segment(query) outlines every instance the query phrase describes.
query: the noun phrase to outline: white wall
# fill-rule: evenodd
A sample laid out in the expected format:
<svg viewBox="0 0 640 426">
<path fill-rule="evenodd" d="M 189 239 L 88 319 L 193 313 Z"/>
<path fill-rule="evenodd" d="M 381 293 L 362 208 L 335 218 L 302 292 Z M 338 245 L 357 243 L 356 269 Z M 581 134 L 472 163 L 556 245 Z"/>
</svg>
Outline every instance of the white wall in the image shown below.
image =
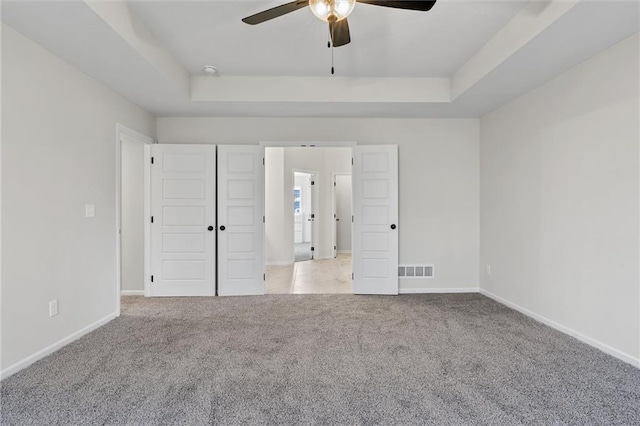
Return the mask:
<svg viewBox="0 0 640 426">
<path fill-rule="evenodd" d="M 113 317 L 116 310 L 115 207 L 116 121 L 151 136 L 154 132 L 155 118 L 6 26 L 2 25 L 2 221 L 4 225 L 2 239 L 2 338 L 1 367 L 4 374 L 14 371 L 10 367 L 92 324 Z M 59 315 L 49 319 L 48 302 L 55 299 L 59 300 Z M 96 205 L 96 218 L 84 219 L 85 203 Z"/>
<path fill-rule="evenodd" d="M 385 119 L 347 118 L 341 119 L 319 118 L 178 118 L 159 118 L 157 130 L 160 143 L 191 143 L 256 144 L 260 141 L 355 141 L 360 144 L 395 144 L 399 145 L 400 218 L 399 222 L 400 264 L 435 264 L 435 277 L 431 279 L 405 279 L 400 282 L 401 291 L 431 289 L 477 288 L 479 264 L 479 119 Z"/>
<path fill-rule="evenodd" d="M 272 264 L 292 263 L 292 254 L 288 246 L 282 244 L 282 237 L 285 232 L 285 219 L 282 214 L 284 202 L 284 193 L 285 189 L 284 180 L 284 148 L 273 148 L 265 149 L 265 258 L 267 263 Z"/>
<path fill-rule="evenodd" d="M 138 141 L 125 135 L 122 139 L 121 152 L 121 172 L 122 176 L 121 191 L 121 289 L 125 292 L 135 291 L 142 292 L 144 288 L 144 156 L 144 142 Z"/>
<path fill-rule="evenodd" d="M 481 119 L 481 288 L 561 328 L 628 360 L 638 359 L 640 354 L 639 263 L 639 81 L 638 35 L 635 35 L 594 57 L 541 87 Z M 491 276 L 485 273 L 485 264 L 491 264 Z"/>
<path fill-rule="evenodd" d="M 352 207 L 352 175 L 339 175 L 335 177 L 335 204 L 337 219 L 339 219 L 336 223 L 336 244 L 338 252 L 351 252 L 351 233 L 352 229 L 351 225 Z"/>
</svg>

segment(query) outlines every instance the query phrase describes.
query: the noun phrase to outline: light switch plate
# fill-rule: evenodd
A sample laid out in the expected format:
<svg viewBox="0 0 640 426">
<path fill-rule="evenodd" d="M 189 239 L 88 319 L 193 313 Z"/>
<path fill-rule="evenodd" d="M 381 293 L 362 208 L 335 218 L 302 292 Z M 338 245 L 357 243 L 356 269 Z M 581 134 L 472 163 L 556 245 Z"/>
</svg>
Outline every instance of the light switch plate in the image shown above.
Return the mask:
<svg viewBox="0 0 640 426">
<path fill-rule="evenodd" d="M 91 218 L 95 217 L 95 205 L 93 204 L 86 204 L 85 207 L 85 217 L 87 218 Z"/>
<path fill-rule="evenodd" d="M 49 316 L 52 317 L 58 314 L 58 301 L 56 300 L 52 300 L 54 301 L 50 301 L 49 306 Z"/>
</svg>

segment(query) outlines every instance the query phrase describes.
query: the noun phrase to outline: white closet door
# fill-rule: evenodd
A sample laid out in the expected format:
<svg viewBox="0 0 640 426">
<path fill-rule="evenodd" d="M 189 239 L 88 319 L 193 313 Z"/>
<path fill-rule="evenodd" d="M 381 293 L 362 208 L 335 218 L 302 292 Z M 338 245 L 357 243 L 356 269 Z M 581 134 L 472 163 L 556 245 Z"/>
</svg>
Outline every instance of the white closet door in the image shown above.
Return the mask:
<svg viewBox="0 0 640 426">
<path fill-rule="evenodd" d="M 264 148 L 260 146 L 237 146 L 219 145 L 218 151 L 218 295 L 264 295 Z"/>
<path fill-rule="evenodd" d="M 355 294 L 398 294 L 398 161 L 396 145 L 367 145 L 354 147 L 353 186 L 353 264 L 354 276 L 353 289 Z"/>
<path fill-rule="evenodd" d="M 152 147 L 153 163 L 151 167 L 151 213 L 153 220 L 151 227 L 151 267 L 152 271 L 151 296 L 215 296 L 215 229 L 216 153 L 214 145 L 181 145 L 157 144 Z"/>
</svg>

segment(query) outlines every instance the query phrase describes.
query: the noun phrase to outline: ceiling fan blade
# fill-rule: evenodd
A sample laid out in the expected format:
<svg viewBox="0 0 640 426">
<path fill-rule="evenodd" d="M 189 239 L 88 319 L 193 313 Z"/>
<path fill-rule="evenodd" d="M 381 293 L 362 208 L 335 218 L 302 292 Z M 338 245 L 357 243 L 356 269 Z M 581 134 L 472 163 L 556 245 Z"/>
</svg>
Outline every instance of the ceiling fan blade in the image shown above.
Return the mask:
<svg viewBox="0 0 640 426">
<path fill-rule="evenodd" d="M 397 0 L 355 0 L 359 3 L 369 4 L 372 5 L 386 7 L 402 9 L 422 11 L 429 11 L 433 7 L 437 0 L 425 1 Z"/>
<path fill-rule="evenodd" d="M 349 27 L 347 19 L 346 18 L 339 21 L 329 23 L 329 28 L 333 46 L 335 47 L 339 47 L 347 44 L 351 42 Z"/>
<path fill-rule="evenodd" d="M 295 11 L 301 8 L 305 7 L 309 5 L 309 0 L 300 0 L 284 4 L 258 13 L 242 19 L 242 21 L 246 23 L 251 25 L 255 25 L 284 15 Z"/>
</svg>

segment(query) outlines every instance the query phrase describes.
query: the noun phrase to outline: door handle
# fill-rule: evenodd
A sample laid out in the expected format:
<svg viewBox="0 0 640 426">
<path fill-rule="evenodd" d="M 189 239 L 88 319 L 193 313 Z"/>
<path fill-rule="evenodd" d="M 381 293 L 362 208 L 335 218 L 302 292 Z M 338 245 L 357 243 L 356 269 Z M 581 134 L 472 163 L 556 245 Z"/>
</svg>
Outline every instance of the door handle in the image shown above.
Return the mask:
<svg viewBox="0 0 640 426">
<path fill-rule="evenodd" d="M 223 231 L 227 228 L 223 225 L 222 225 L 219 227 L 220 231 Z"/>
<path fill-rule="evenodd" d="M 209 231 L 213 231 L 214 229 L 214 227 L 212 226 L 208 226 L 207 230 Z"/>
<path fill-rule="evenodd" d="M 392 230 L 395 230 L 396 229 L 396 225 L 395 224 L 391 224 L 391 226 L 390 226 Z"/>
</svg>

